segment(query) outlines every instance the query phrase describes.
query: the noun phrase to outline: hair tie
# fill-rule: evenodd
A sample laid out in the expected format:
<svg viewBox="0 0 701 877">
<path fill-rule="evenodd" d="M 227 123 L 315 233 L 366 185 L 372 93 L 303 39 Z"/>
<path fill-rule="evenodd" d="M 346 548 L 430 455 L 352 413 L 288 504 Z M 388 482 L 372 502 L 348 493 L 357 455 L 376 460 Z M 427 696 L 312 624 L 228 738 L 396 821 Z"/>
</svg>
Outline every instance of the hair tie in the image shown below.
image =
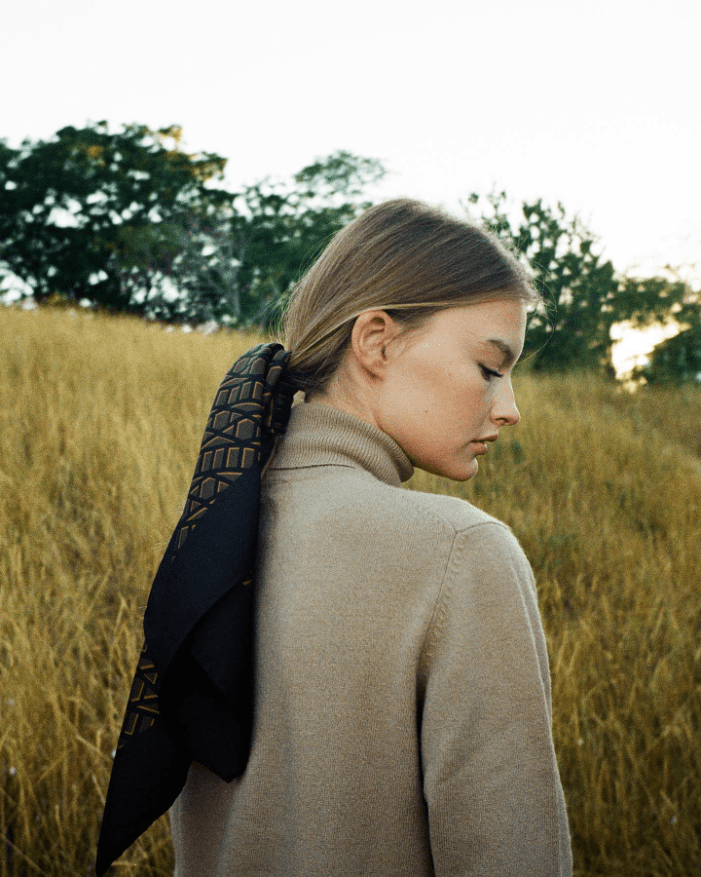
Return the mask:
<svg viewBox="0 0 701 877">
<path fill-rule="evenodd" d="M 285 433 L 296 385 L 286 366 L 289 354 L 279 343 L 257 345 L 237 360 L 222 381 L 211 409 L 185 506 L 155 577 L 144 617 L 145 641 L 135 673 L 111 773 L 98 846 L 96 869 L 98 877 L 159 817 L 169 809 L 184 786 L 191 762 L 198 761 L 228 782 L 243 772 L 249 756 L 253 711 L 253 652 L 254 572 L 260 507 L 261 472 L 279 434 Z"/>
</svg>

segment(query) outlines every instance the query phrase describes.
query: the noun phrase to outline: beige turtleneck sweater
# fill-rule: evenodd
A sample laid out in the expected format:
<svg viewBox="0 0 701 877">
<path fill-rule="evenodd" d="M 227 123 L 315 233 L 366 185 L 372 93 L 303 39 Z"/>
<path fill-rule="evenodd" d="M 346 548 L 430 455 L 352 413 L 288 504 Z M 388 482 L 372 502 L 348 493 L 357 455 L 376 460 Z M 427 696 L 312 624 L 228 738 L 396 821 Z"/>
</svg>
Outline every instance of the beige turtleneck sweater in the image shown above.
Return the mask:
<svg viewBox="0 0 701 877">
<path fill-rule="evenodd" d="M 257 583 L 255 711 L 252 753 L 244 775 L 229 785 L 196 764 L 170 814 L 178 877 L 428 877 L 434 875 L 546 877 L 571 874 L 572 862 L 565 804 L 552 742 L 548 660 L 531 568 L 509 528 L 461 499 L 400 489 L 413 472 L 409 459 L 389 436 L 367 423 L 329 406 L 313 403 L 294 407 L 286 436 L 275 451 L 264 478 Z"/>
</svg>

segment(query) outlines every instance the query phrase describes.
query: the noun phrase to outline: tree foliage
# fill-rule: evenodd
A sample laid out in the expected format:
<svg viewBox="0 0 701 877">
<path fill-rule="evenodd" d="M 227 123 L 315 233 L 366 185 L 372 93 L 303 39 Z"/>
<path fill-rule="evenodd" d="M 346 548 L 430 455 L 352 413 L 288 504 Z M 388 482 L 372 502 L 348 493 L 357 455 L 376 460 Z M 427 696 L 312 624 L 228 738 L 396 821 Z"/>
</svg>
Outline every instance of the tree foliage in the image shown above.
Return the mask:
<svg viewBox="0 0 701 877">
<path fill-rule="evenodd" d="M 385 172 L 379 161 L 340 151 L 305 167 L 289 181 L 262 180 L 233 194 L 211 184 L 222 177 L 227 160 L 215 154 L 189 155 L 180 150 L 181 129 L 175 125 L 155 132 L 141 125 L 126 126 L 121 133 L 110 133 L 105 122 L 84 129 L 64 128 L 47 142 L 25 143 L 17 151 L 0 142 L 0 272 L 20 278 L 38 302 L 55 295 L 70 301 L 84 301 L 116 311 L 129 311 L 164 320 L 214 321 L 242 325 L 264 325 L 272 320 L 275 307 L 326 241 L 368 204 L 362 197 L 365 188 L 382 178 Z"/>
<path fill-rule="evenodd" d="M 339 151 L 302 169 L 289 181 L 271 181 L 267 179 L 245 188 L 241 196 L 240 214 L 235 221 L 234 235 L 241 244 L 242 260 L 238 279 L 242 310 L 246 321 L 267 325 L 274 321 L 276 309 L 305 270 L 340 229 L 371 204 L 364 197 L 365 190 L 385 176 L 385 169 L 378 160 L 360 157 L 344 151 Z"/>
<path fill-rule="evenodd" d="M 658 277 L 640 279 L 618 275 L 611 262 L 597 253 L 597 239 L 576 216 L 568 217 L 561 203 L 554 209 L 540 200 L 521 203 L 518 219 L 512 219 L 507 209 L 507 197 L 504 191 L 485 196 L 472 193 L 468 202 L 481 208 L 480 220 L 493 232 L 528 266 L 534 284 L 545 300 L 531 317 L 525 349 L 531 368 L 537 371 L 592 369 L 614 375 L 611 356 L 613 344 L 611 329 L 616 324 L 625 322 L 637 329 L 674 319 L 689 326 L 698 325 L 700 311 L 698 299 L 684 282 Z M 680 359 L 675 352 L 675 359 L 665 355 L 666 368 Z"/>
<path fill-rule="evenodd" d="M 501 192 L 484 197 L 473 193 L 469 199 L 470 204 L 481 206 L 481 221 L 527 264 L 534 284 L 543 297 L 545 303 L 531 316 L 525 351 L 533 370 L 560 370 L 580 368 L 610 369 L 611 327 L 619 318 L 616 303 L 618 285 L 611 262 L 603 260 L 595 251 L 596 239 L 577 217 L 569 218 L 559 202 L 556 209 L 543 204 L 542 200 L 521 205 L 518 225 L 508 216 L 506 193 Z"/>
<path fill-rule="evenodd" d="M 52 138 L 13 149 L 0 140 L 0 275 L 19 277 L 38 302 L 55 295 L 63 299 L 165 320 L 269 327 L 294 284 L 336 232 L 370 205 L 366 192 L 386 174 L 380 161 L 341 151 L 315 161 L 287 180 L 264 179 L 230 193 L 221 183 L 227 160 L 213 153 L 187 154 L 180 147 L 182 131 L 177 125 L 154 131 L 142 125 L 129 125 L 114 134 L 101 122 L 81 129 L 65 127 Z M 684 331 L 658 348 L 644 374 L 649 381 L 685 378 L 698 372 L 699 299 L 684 283 L 657 277 L 640 279 L 619 276 L 599 252 L 595 236 L 560 204 L 553 208 L 540 200 L 522 203 L 516 213 L 509 208 L 505 192 L 469 196 L 470 211 L 523 260 L 545 302 L 532 316 L 525 349 L 531 367 L 537 371 L 591 369 L 613 373 L 611 327 L 624 321 L 637 328 L 676 319 Z"/>
<path fill-rule="evenodd" d="M 678 334 L 659 343 L 652 351 L 647 364 L 635 370 L 634 377 L 644 379 L 647 384 L 663 384 L 701 381 L 701 323 L 698 319 L 694 325 L 682 330 Z"/>
<path fill-rule="evenodd" d="M 646 328 L 656 324 L 665 325 L 672 322 L 680 328 L 678 334 L 667 338 L 657 344 L 650 353 L 647 364 L 634 369 L 633 378 L 642 379 L 647 383 L 675 383 L 701 380 L 701 294 L 679 279 L 671 280 L 665 277 L 625 278 L 622 283 L 621 296 L 622 308 L 630 314 L 628 321 L 633 328 Z"/>
<path fill-rule="evenodd" d="M 39 302 L 54 294 L 69 300 L 87 300 L 111 309 L 148 313 L 150 297 L 162 295 L 161 279 L 168 275 L 180 250 L 180 234 L 195 216 L 201 222 L 226 211 L 234 196 L 208 184 L 222 176 L 227 160 L 215 154 L 187 155 L 179 149 L 181 130 L 176 126 L 155 131 L 139 125 L 126 126 L 121 133 L 110 133 L 105 122 L 81 129 L 66 127 L 48 141 L 26 142 L 16 151 L 3 144 L 0 153 L 0 262 L 6 271 L 22 279 Z"/>
</svg>

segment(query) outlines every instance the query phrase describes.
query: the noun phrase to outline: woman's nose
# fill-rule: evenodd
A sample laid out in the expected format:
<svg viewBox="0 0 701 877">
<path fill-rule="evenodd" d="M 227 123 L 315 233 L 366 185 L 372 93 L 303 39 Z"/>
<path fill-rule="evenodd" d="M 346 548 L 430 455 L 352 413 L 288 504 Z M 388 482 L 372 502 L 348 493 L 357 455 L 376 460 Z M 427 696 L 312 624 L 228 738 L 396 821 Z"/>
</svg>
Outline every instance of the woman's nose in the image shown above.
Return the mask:
<svg viewBox="0 0 701 877">
<path fill-rule="evenodd" d="M 503 392 L 500 396 L 495 405 L 494 416 L 494 420 L 498 422 L 502 425 L 516 425 L 520 420 L 520 413 L 516 405 L 513 389 L 510 382 L 505 387 Z"/>
</svg>

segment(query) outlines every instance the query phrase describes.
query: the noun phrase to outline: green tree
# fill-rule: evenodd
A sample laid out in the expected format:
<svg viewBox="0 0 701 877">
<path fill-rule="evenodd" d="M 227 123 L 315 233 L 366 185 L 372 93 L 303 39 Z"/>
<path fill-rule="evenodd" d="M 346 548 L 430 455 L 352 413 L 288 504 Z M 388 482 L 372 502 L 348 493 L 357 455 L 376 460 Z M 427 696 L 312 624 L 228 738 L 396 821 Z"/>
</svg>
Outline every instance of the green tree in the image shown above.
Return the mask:
<svg viewBox="0 0 701 877">
<path fill-rule="evenodd" d="M 690 331 L 681 337 L 664 342 L 645 373 L 649 380 L 667 380 L 677 366 L 677 379 L 695 372 L 695 346 L 701 314 L 698 295 L 682 282 L 659 277 L 636 278 L 617 275 L 611 262 L 596 254 L 597 240 L 577 217 L 569 218 L 560 202 L 554 210 L 539 200 L 521 205 L 519 218 L 513 219 L 507 211 L 506 193 L 499 192 L 485 197 L 472 193 L 468 202 L 481 208 L 480 220 L 491 230 L 528 266 L 535 286 L 544 297 L 544 303 L 531 316 L 525 351 L 530 367 L 537 371 L 588 369 L 603 371 L 613 377 L 611 328 L 624 322 L 637 329 L 674 320 Z"/>
<path fill-rule="evenodd" d="M 234 226 L 235 213 L 228 210 L 226 214 L 213 217 L 189 216 L 179 229 L 179 252 L 173 262 L 170 277 L 180 293 L 178 306 L 184 318 L 194 322 L 212 321 L 228 325 L 240 325 L 244 323 L 239 276 L 243 255 L 243 240 L 235 233 Z"/>
<path fill-rule="evenodd" d="M 622 318 L 617 303 L 619 287 L 611 261 L 604 261 L 595 251 L 596 239 L 577 217 L 568 218 L 561 203 L 554 209 L 538 201 L 521 204 L 521 217 L 517 224 L 508 216 L 506 193 L 500 192 L 489 196 L 471 195 L 468 202 L 481 208 L 480 220 L 529 266 L 533 283 L 543 296 L 546 303 L 532 314 L 526 341 L 525 353 L 532 368 L 537 371 L 580 369 L 605 370 L 612 375 L 610 328 Z"/>
<path fill-rule="evenodd" d="M 657 324 L 663 325 L 673 319 L 681 325 L 693 326 L 697 324 L 701 318 L 699 295 L 686 283 L 679 279 L 673 280 L 663 277 L 656 276 L 645 278 L 626 277 L 622 278 L 616 300 L 618 309 L 623 312 L 633 328 L 641 329 Z"/>
<path fill-rule="evenodd" d="M 366 189 L 382 179 L 386 172 L 379 160 L 360 157 L 344 151 L 339 151 L 304 168 L 288 181 L 272 181 L 266 179 L 247 187 L 243 191 L 232 231 L 241 257 L 241 263 L 238 275 L 241 314 L 244 322 L 264 326 L 274 324 L 276 311 L 297 280 L 339 230 L 370 205 L 365 196 Z"/>
<path fill-rule="evenodd" d="M 634 371 L 633 378 L 643 378 L 648 384 L 663 384 L 701 381 L 701 322 L 697 321 L 694 325 L 682 330 L 676 335 L 656 345 L 650 355 L 648 363 Z"/>
<path fill-rule="evenodd" d="M 363 199 L 364 190 L 386 173 L 380 162 L 339 151 L 302 169 L 289 181 L 262 180 L 233 194 L 211 184 L 223 174 L 226 160 L 214 154 L 188 155 L 179 149 L 181 130 L 176 126 L 153 132 L 144 126 L 126 126 L 121 133 L 111 134 L 103 122 L 83 129 L 64 128 L 49 142 L 26 143 L 17 151 L 0 142 L 0 274 L 19 276 L 39 302 L 52 295 L 167 320 L 214 321 L 232 324 L 269 326 L 274 320 L 276 306 L 331 237 L 370 203 Z"/>
<path fill-rule="evenodd" d="M 634 328 L 644 328 L 656 324 L 668 324 L 672 319 L 679 327 L 678 334 L 665 339 L 654 347 L 646 364 L 634 370 L 633 378 L 642 378 L 648 383 L 676 383 L 701 380 L 701 292 L 683 281 L 657 277 L 643 279 L 625 278 L 622 289 L 622 296 L 632 315 L 630 322 Z"/>
<path fill-rule="evenodd" d="M 127 310 L 148 314 L 152 310 L 150 300 L 164 308 L 168 299 L 166 280 L 182 247 L 182 230 L 195 221 L 212 223 L 213 218 L 230 210 L 233 195 L 210 184 L 223 176 L 226 160 L 214 154 L 189 155 L 180 150 L 181 129 L 176 126 L 153 131 L 142 125 L 125 126 L 120 133 L 110 133 L 105 121 L 82 129 L 64 127 L 50 141 L 25 142 L 15 151 L 3 143 L 0 152 L 0 271 L 21 278 L 39 302 L 54 294 L 68 300 L 85 300 L 113 310 Z M 170 299 L 178 301 L 177 291 L 170 288 Z"/>
</svg>

